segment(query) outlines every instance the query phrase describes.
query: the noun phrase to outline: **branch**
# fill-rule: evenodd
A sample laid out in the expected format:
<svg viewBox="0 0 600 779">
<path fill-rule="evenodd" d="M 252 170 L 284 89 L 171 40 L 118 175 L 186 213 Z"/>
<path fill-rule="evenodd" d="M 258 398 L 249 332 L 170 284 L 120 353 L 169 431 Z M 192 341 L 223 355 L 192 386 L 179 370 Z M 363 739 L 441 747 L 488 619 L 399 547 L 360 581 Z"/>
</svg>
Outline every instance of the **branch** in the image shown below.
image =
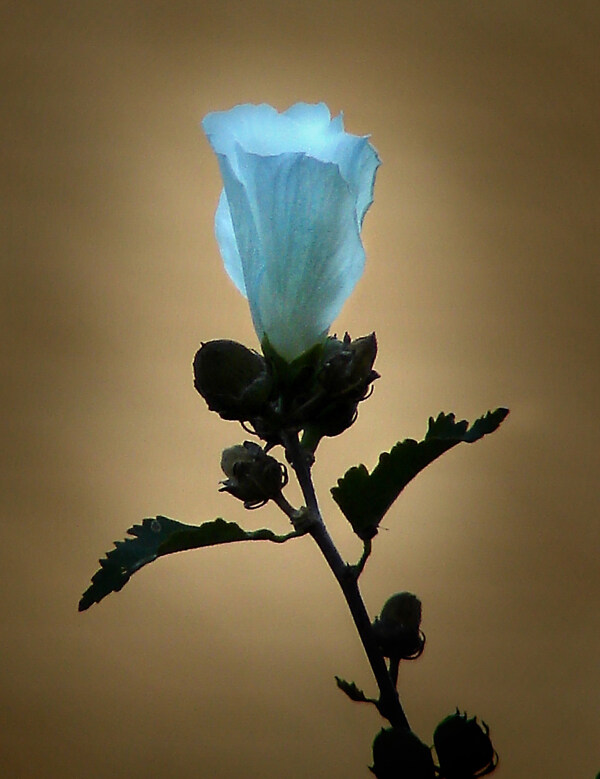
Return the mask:
<svg viewBox="0 0 600 779">
<path fill-rule="evenodd" d="M 311 476 L 309 461 L 299 443 L 297 433 L 287 433 L 282 436 L 288 459 L 297 476 L 308 510 L 312 517 L 313 521 L 308 531 L 319 547 L 341 588 L 351 613 L 379 689 L 380 695 L 377 707 L 381 715 L 388 719 L 393 726 L 405 729 L 411 729 L 389 674 L 388 669 L 372 630 L 371 622 L 360 593 L 356 576 L 352 575 L 350 567 L 343 561 L 322 519 Z"/>
</svg>

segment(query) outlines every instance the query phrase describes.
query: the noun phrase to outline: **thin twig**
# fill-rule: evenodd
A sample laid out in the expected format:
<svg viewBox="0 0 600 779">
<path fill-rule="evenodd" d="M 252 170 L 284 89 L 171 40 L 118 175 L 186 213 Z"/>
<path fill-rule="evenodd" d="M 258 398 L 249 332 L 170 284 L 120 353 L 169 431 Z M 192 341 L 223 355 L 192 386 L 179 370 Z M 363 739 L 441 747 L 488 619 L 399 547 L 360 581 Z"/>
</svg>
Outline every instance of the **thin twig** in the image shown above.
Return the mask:
<svg viewBox="0 0 600 779">
<path fill-rule="evenodd" d="M 363 540 L 363 552 L 360 559 L 355 565 L 351 566 L 351 570 L 357 580 L 362 573 L 364 569 L 366 563 L 371 553 L 372 548 L 372 544 L 371 539 Z"/>
<path fill-rule="evenodd" d="M 273 502 L 287 515 L 289 519 L 293 522 L 293 518 L 297 515 L 298 511 L 288 502 L 284 495 L 281 492 L 272 498 Z"/>
</svg>

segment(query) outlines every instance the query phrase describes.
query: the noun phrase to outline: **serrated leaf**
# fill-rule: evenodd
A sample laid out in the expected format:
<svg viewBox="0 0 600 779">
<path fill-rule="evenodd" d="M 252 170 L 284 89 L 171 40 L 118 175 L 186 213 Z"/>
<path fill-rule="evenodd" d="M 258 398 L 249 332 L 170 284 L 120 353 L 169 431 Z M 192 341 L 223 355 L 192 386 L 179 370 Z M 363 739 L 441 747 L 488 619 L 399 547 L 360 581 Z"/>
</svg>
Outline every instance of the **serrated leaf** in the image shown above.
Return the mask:
<svg viewBox="0 0 600 779">
<path fill-rule="evenodd" d="M 278 535 L 269 529 L 264 528 L 253 531 L 244 530 L 234 522 L 228 522 L 219 518 L 213 521 L 205 523 L 199 526 L 183 525 L 180 529 L 176 529 L 159 547 L 159 555 L 162 555 L 214 545 L 249 540 L 266 540 L 277 543 L 281 543 L 299 535 L 296 531 L 283 535 Z"/>
<path fill-rule="evenodd" d="M 359 702 L 372 702 L 372 700 L 367 698 L 362 690 L 353 682 L 349 682 L 337 676 L 335 677 L 337 685 L 352 701 Z"/>
<path fill-rule="evenodd" d="M 331 491 L 334 499 L 358 536 L 365 541 L 376 535 L 379 523 L 406 485 L 421 471 L 442 454 L 462 442 L 471 443 L 496 430 L 509 413 L 508 409 L 500 408 L 493 412 L 489 411 L 470 426 L 464 419 L 456 423 L 454 414 L 440 413 L 436 419 L 430 418 L 427 433 L 421 443 L 410 438 L 398 443 L 389 451 L 381 454 L 377 465 L 370 474 L 364 465 L 355 466 L 348 470 Z"/>
<path fill-rule="evenodd" d="M 246 540 L 265 540 L 281 543 L 302 534 L 296 531 L 283 535 L 277 535 L 269 529 L 246 531 L 234 522 L 228 522 L 220 518 L 197 526 L 189 525 L 161 516 L 156 517 L 144 519 L 141 525 L 135 525 L 126 531 L 132 538 L 114 542 L 115 548 L 107 553 L 106 557 L 100 560 L 100 568 L 92 578 L 92 584 L 83 595 L 79 603 L 79 611 L 84 611 L 94 604 L 100 602 L 107 594 L 120 591 L 136 571 L 159 557 L 176 552 Z"/>
</svg>

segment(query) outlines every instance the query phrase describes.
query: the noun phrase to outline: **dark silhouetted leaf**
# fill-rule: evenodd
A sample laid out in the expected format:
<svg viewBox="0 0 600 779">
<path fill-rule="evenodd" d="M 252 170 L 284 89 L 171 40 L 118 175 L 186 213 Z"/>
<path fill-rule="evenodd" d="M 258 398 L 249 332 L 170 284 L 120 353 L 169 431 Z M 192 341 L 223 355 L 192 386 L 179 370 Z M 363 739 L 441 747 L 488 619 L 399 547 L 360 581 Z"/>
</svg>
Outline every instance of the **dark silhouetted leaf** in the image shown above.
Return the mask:
<svg viewBox="0 0 600 779">
<path fill-rule="evenodd" d="M 370 474 L 363 464 L 350 468 L 331 491 L 334 499 L 350 523 L 354 531 L 361 539 L 366 540 L 376 535 L 379 523 L 406 485 L 422 470 L 442 454 L 461 442 L 472 443 L 497 429 L 508 413 L 508 409 L 500 408 L 476 420 L 470 428 L 466 420 L 456 422 L 454 414 L 440 413 L 436 419 L 430 418 L 426 437 L 420 442 L 410 439 L 397 443 L 390 451 L 381 454 L 377 465 Z"/>
<path fill-rule="evenodd" d="M 176 552 L 216 545 L 249 540 L 266 540 L 278 543 L 282 543 L 303 533 L 294 531 L 284 535 L 277 535 L 269 529 L 262 529 L 251 531 L 244 530 L 234 522 L 228 522 L 220 518 L 197 526 L 188 525 L 162 516 L 144 519 L 141 525 L 135 525 L 126 531 L 132 537 L 115 543 L 115 548 L 107 553 L 106 557 L 100 560 L 100 568 L 92 578 L 92 584 L 83 595 L 79 604 L 79 611 L 84 611 L 94 604 L 100 602 L 107 594 L 120 591 L 134 573 L 144 566 L 162 556 Z"/>
<path fill-rule="evenodd" d="M 355 682 L 349 682 L 337 676 L 335 677 L 337 685 L 352 701 L 359 702 L 375 702 L 371 699 L 367 698 L 362 690 L 356 686 Z"/>
</svg>

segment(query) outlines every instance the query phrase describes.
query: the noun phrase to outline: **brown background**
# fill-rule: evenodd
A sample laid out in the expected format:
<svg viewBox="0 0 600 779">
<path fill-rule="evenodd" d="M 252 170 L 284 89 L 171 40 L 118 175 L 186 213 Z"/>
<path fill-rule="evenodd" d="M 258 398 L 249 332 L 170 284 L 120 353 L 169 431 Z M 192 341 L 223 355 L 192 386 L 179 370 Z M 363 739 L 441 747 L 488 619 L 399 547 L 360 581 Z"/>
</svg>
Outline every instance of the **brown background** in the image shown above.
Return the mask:
<svg viewBox="0 0 600 779">
<path fill-rule="evenodd" d="M 355 560 L 359 547 L 326 492 L 343 470 L 361 460 L 370 465 L 399 438 L 423 436 L 428 416 L 443 409 L 471 419 L 501 404 L 513 410 L 502 430 L 475 446 L 458 448 L 417 479 L 389 514 L 364 577 L 365 599 L 374 614 L 392 591 L 408 589 L 421 595 L 428 643 L 423 659 L 402 669 L 401 687 L 409 719 L 424 740 L 455 705 L 490 722 L 506 779 L 590 778 L 600 769 L 599 466 L 598 200 L 600 11 L 596 2 L 293 1 L 85 0 L 79 3 L 13 3 L 2 10 L 2 224 L 9 243 L 2 257 L 2 643 L 0 678 L 2 775 L 13 777 L 366 778 L 372 737 L 381 724 L 375 712 L 346 700 L 332 682 L 336 673 L 374 691 L 368 668 L 332 578 L 308 538 L 282 547 L 254 544 L 179 555 L 140 572 L 124 590 L 80 616 L 75 607 L 101 555 L 133 522 L 159 512 L 193 523 L 221 515 L 253 527 L 286 528 L 285 519 L 270 508 L 251 514 L 217 491 L 219 451 L 245 437 L 240 428 L 210 415 L 192 388 L 190 362 L 200 340 L 228 336 L 256 346 L 246 305 L 224 274 L 213 235 L 213 216 L 220 188 L 217 165 L 197 125 L 206 112 L 244 102 L 269 102 L 282 110 L 298 100 L 327 102 L 355 134 L 369 133 L 384 162 L 363 234 L 369 260 L 364 278 L 336 324 L 337 332 L 379 333 L 381 382 L 348 435 L 324 443 L 315 474 L 330 526 L 345 556 Z"/>
</svg>

